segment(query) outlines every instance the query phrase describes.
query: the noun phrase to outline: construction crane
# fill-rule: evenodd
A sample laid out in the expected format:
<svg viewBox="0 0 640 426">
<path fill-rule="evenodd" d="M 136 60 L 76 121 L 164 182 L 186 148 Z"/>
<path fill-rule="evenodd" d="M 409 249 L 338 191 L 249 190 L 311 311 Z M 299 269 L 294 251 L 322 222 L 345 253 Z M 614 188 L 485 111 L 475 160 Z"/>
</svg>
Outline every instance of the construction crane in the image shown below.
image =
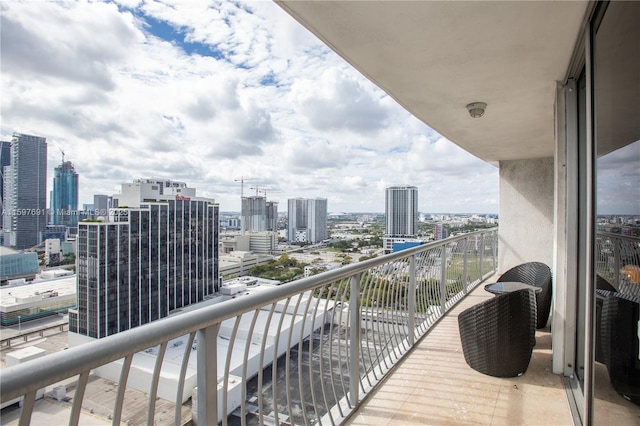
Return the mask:
<svg viewBox="0 0 640 426">
<path fill-rule="evenodd" d="M 65 154 L 64 149 L 63 151 L 60 147 L 59 149 L 62 155 L 62 164 L 64 164 L 64 158 Z"/>
<path fill-rule="evenodd" d="M 266 188 L 257 186 L 255 187 L 251 187 L 249 188 L 256 191 L 256 196 L 260 195 L 259 194 L 259 193 L 263 193 L 266 200 L 267 195 L 267 191 L 269 191 L 269 193 L 278 192 L 282 192 L 271 188 Z"/>
<path fill-rule="evenodd" d="M 241 178 L 237 178 L 233 180 L 241 183 L 241 198 L 244 198 L 244 194 L 243 192 L 244 186 L 244 182 L 246 181 L 253 180 L 257 180 L 257 178 L 246 178 L 243 176 L 239 177 Z"/>
</svg>

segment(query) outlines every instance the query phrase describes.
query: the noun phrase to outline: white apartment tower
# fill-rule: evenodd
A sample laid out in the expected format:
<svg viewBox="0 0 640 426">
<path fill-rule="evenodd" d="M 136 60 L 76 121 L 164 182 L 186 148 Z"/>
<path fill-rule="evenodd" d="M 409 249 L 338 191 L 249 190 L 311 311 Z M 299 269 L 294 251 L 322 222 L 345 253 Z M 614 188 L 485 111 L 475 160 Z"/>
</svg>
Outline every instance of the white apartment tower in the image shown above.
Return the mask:
<svg viewBox="0 0 640 426">
<path fill-rule="evenodd" d="M 418 226 L 418 187 L 405 185 L 403 186 L 394 186 L 386 188 L 385 218 L 386 220 L 386 236 L 391 237 L 409 238 L 417 236 Z"/>
<path fill-rule="evenodd" d="M 288 200 L 288 237 L 290 242 L 305 242 L 316 243 L 326 239 L 328 234 L 327 221 L 328 214 L 327 209 L 327 198 L 322 198 L 310 199 L 296 198 Z"/>
</svg>

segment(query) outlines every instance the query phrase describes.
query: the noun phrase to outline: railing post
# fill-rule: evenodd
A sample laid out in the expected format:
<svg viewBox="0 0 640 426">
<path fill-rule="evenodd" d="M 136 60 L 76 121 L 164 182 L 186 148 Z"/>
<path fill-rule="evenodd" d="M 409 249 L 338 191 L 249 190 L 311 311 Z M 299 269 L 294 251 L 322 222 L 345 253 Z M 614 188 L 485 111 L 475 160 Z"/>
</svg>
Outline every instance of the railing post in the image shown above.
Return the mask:
<svg viewBox="0 0 640 426">
<path fill-rule="evenodd" d="M 467 265 L 468 261 L 468 255 L 467 257 L 469 237 L 468 239 L 468 237 L 464 239 L 463 254 L 463 294 L 467 294 L 468 292 L 468 285 L 469 285 Z"/>
<path fill-rule="evenodd" d="M 479 278 L 481 281 L 484 275 L 483 270 L 483 264 L 484 244 L 484 233 L 480 234 L 480 248 L 479 253 L 480 251 L 479 258 L 479 268 L 480 276 Z"/>
<path fill-rule="evenodd" d="M 446 288 L 446 265 L 447 261 L 446 250 L 446 243 L 441 246 L 442 251 L 441 260 L 441 272 L 440 281 L 441 311 L 441 315 L 444 315 L 446 308 L 447 295 Z"/>
<path fill-rule="evenodd" d="M 218 422 L 218 408 L 217 381 L 217 337 L 220 325 L 216 324 L 197 331 L 197 418 L 194 423 L 197 425 L 216 425 Z"/>
<path fill-rule="evenodd" d="M 408 301 L 408 334 L 409 344 L 412 348 L 415 342 L 415 327 L 416 305 L 416 255 L 414 255 L 409 258 L 409 278 Z"/>
<path fill-rule="evenodd" d="M 498 232 L 493 230 L 492 235 L 492 245 L 493 265 L 493 273 L 497 272 L 497 265 L 498 267 L 497 260 L 497 256 L 498 236 Z"/>
<path fill-rule="evenodd" d="M 350 308 L 350 328 L 349 332 L 350 336 L 349 354 L 350 358 L 349 369 L 349 387 L 351 396 L 350 400 L 353 408 L 357 407 L 359 402 L 360 359 L 360 345 L 361 323 L 360 283 L 360 274 L 356 274 L 350 278 L 350 295 L 349 300 Z"/>
</svg>

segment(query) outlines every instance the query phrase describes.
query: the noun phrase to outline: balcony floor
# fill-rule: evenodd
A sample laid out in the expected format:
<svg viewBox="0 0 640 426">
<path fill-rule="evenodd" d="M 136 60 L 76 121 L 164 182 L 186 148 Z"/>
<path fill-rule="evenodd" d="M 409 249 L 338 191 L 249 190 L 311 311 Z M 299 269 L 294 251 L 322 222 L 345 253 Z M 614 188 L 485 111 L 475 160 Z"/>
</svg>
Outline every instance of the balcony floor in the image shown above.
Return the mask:
<svg viewBox="0 0 640 426">
<path fill-rule="evenodd" d="M 497 378 L 481 374 L 470 368 L 465 361 L 461 346 L 457 320 L 458 314 L 467 308 L 493 296 L 484 290 L 484 284 L 477 287 L 449 313 L 417 344 L 415 348 L 378 387 L 346 424 L 354 426 L 384 425 L 467 424 L 505 425 L 574 425 L 568 400 L 561 376 L 552 373 L 551 335 L 548 328 L 536 331 L 536 342 L 529 367 L 524 375 L 514 378 Z"/>
</svg>

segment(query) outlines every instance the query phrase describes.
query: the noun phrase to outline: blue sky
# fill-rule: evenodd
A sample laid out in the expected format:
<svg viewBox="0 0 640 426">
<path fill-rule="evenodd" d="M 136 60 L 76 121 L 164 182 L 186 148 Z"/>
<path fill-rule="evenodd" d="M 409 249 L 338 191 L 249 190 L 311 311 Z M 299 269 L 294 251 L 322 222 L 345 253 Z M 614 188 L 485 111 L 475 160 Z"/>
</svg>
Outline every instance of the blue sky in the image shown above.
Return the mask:
<svg viewBox="0 0 640 426">
<path fill-rule="evenodd" d="M 2 114 L 1 137 L 6 141 L 14 131 L 47 137 L 49 148 L 49 182 L 63 150 L 80 174 L 80 203 L 91 203 L 93 194 L 116 194 L 121 183 L 140 177 L 164 177 L 187 182 L 201 196 L 216 198 L 224 212 L 240 210 L 240 176 L 253 178 L 246 187 L 266 189 L 269 200 L 280 201 L 280 210 L 286 210 L 287 197 L 327 197 L 330 211 L 384 211 L 384 187 L 409 183 L 418 187 L 420 212 L 498 212 L 498 169 L 473 157 L 418 121 L 298 24 L 271 1 L 232 2 L 123 0 L 111 2 L 2 2 Z"/>
</svg>

